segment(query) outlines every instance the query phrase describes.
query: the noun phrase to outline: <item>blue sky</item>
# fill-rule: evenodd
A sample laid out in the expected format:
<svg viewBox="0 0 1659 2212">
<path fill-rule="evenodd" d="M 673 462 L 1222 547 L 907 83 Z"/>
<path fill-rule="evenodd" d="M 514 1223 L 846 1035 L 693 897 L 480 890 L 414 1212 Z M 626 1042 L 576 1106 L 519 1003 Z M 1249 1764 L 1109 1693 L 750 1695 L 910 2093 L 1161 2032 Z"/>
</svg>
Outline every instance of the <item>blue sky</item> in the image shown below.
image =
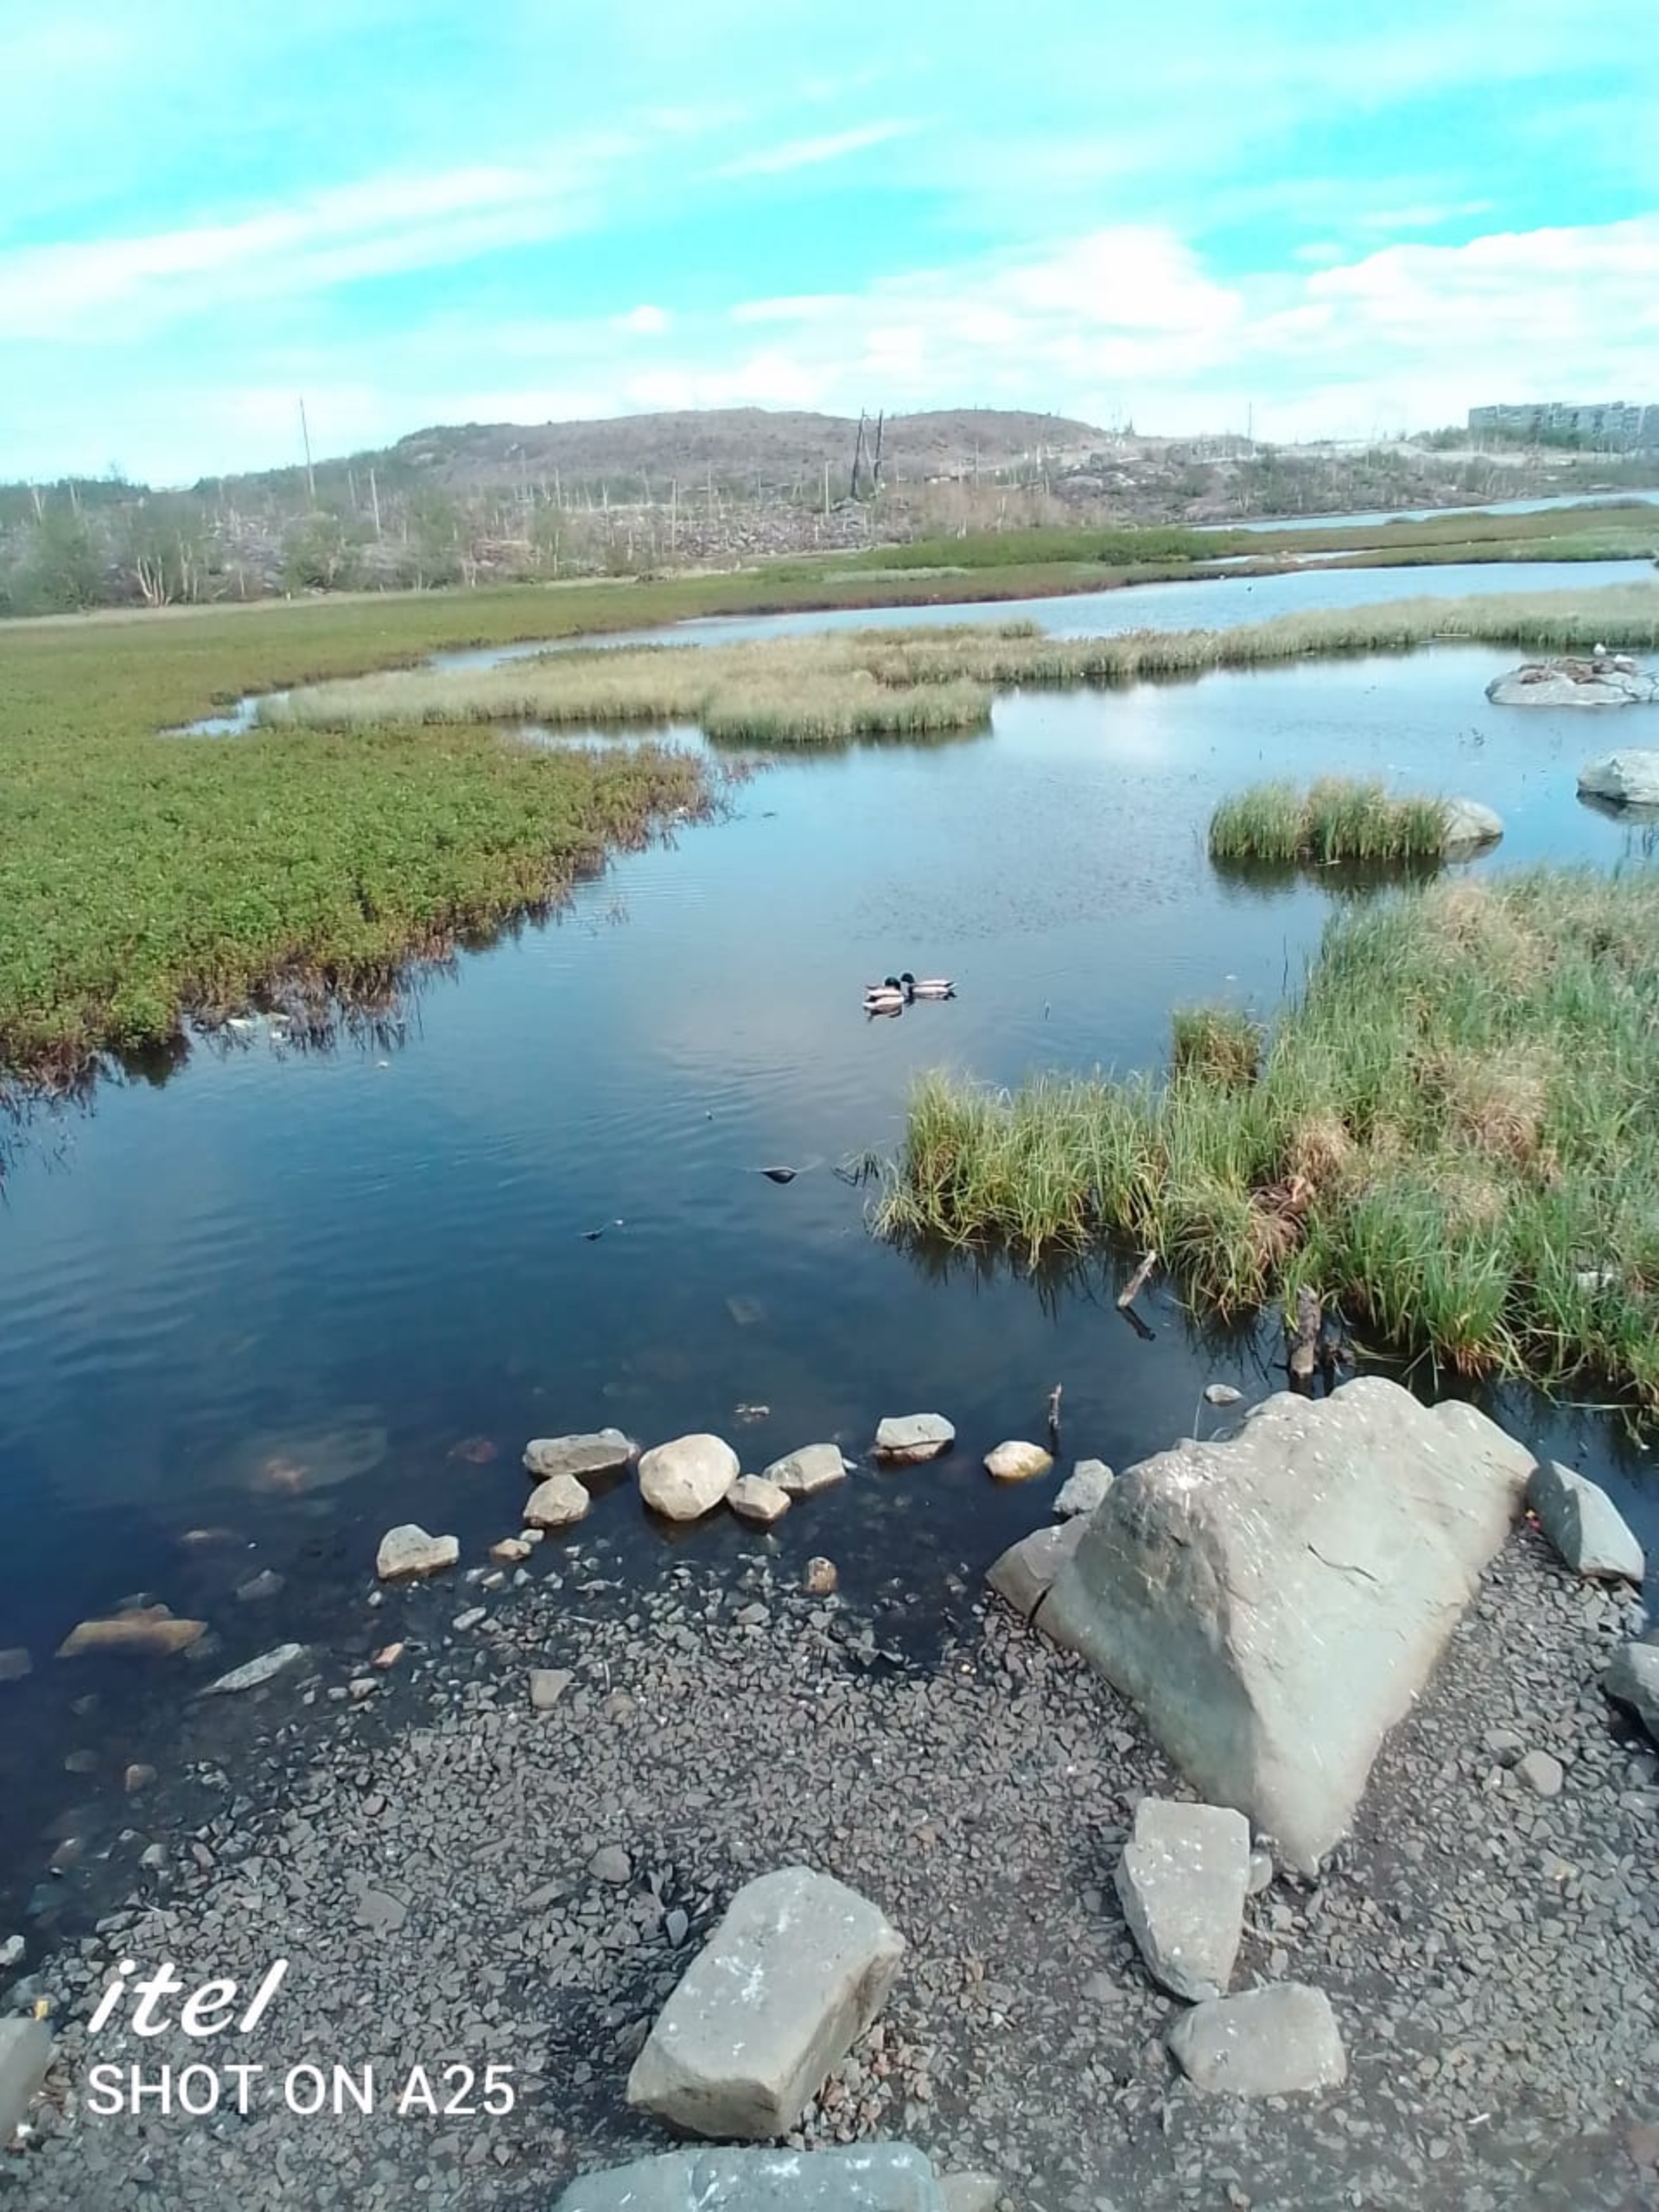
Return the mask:
<svg viewBox="0 0 1659 2212">
<path fill-rule="evenodd" d="M 486 0 L 468 8 L 423 0 L 0 1 L 0 59 L 10 98 L 0 145 L 0 477 L 121 467 L 159 482 L 295 460 L 302 392 L 320 454 L 376 444 L 434 421 L 543 420 L 664 406 L 1028 406 L 1168 434 L 1253 427 L 1267 437 L 1362 436 L 1455 420 L 1482 398 L 1659 396 L 1659 49 L 1647 0 L 1395 0 L 1367 11 L 1315 0 L 963 0 L 804 4 L 802 0 Z"/>
</svg>

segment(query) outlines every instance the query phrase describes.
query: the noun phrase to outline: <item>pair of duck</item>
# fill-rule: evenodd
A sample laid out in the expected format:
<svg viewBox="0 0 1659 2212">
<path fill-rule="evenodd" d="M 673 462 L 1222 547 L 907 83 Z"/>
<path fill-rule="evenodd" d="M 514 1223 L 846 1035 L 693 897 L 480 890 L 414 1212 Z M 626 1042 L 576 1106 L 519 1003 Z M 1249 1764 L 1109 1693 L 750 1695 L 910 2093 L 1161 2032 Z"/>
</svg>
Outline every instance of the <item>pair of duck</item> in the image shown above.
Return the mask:
<svg viewBox="0 0 1659 2212">
<path fill-rule="evenodd" d="M 889 976 L 880 983 L 866 986 L 863 1002 L 867 1013 L 893 1013 L 917 1000 L 942 1000 L 954 996 L 954 982 L 942 978 L 918 979 L 907 970 L 902 976 Z"/>
</svg>

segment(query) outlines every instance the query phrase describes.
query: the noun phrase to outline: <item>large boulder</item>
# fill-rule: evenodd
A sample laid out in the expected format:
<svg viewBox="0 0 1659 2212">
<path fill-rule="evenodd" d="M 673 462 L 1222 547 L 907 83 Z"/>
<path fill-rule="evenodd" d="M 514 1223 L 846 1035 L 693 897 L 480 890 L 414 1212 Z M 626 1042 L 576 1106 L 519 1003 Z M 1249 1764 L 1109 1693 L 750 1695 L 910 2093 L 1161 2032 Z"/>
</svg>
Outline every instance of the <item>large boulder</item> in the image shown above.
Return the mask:
<svg viewBox="0 0 1659 2212">
<path fill-rule="evenodd" d="M 880 1909 L 830 1876 L 798 1866 L 760 1877 L 745 1886 L 669 1999 L 631 2070 L 626 2101 L 689 2133 L 757 2141 L 782 2136 L 794 2127 L 806 2102 L 875 2018 L 897 1972 L 906 1946 Z"/>
<path fill-rule="evenodd" d="M 1346 2059 L 1339 2030 L 1327 1997 L 1319 1989 L 1295 1983 L 1282 1983 L 1201 2003 L 1177 2018 L 1166 2032 L 1166 2042 L 1185 2074 L 1201 2090 L 1250 2097 L 1281 2095 L 1341 2085 L 1347 2076 Z"/>
<path fill-rule="evenodd" d="M 634 1447 L 630 1439 L 613 1427 L 598 1432 L 571 1434 L 556 1438 L 531 1440 L 525 1446 L 522 1459 L 526 1470 L 540 1481 L 556 1477 L 594 1478 L 625 1471 L 632 1461 Z"/>
<path fill-rule="evenodd" d="M 1650 702 L 1659 696 L 1659 679 L 1639 672 L 1628 661 L 1623 664 L 1599 657 L 1589 658 L 1566 658 L 1557 662 L 1528 664 L 1493 680 L 1486 686 L 1486 696 L 1494 704 L 1541 707 L 1618 707 Z"/>
<path fill-rule="evenodd" d="M 1166 1989 L 1187 2000 L 1208 1999 L 1225 1992 L 1236 1958 L 1250 1869 L 1249 1823 L 1234 1808 L 1146 1798 L 1137 1807 L 1132 1834 L 1119 1860 L 1115 1883 L 1127 1922 L 1150 1973 Z"/>
<path fill-rule="evenodd" d="M 1160 1742 L 1207 1801 L 1236 1808 L 1277 1840 L 1287 1864 L 1310 1874 L 1348 1827 L 1384 1734 L 1408 1709 L 1519 1509 L 1533 1457 L 1471 1407 L 1427 1409 L 1395 1382 L 1367 1376 L 1318 1402 L 1282 1392 L 1255 1406 L 1225 1440 L 1184 1442 L 1120 1476 L 1056 1577 L 1039 1615 L 1044 1632 L 1080 1652 L 1138 1707 Z"/>
<path fill-rule="evenodd" d="M 1595 1483 L 1558 1462 L 1541 1462 L 1535 1468 L 1528 1484 L 1527 1501 L 1549 1541 L 1568 1567 L 1584 1578 L 1643 1581 L 1646 1571 L 1643 1548 L 1611 1499 Z"/>
<path fill-rule="evenodd" d="M 931 2163 L 920 2151 L 901 2142 L 873 2142 L 804 2154 L 789 2151 L 721 2148 L 678 2151 L 577 2178 L 558 2199 L 553 2212 L 946 2212 L 947 2201 Z"/>
<path fill-rule="evenodd" d="M 643 1454 L 639 1467 L 640 1494 L 645 1504 L 666 1518 L 677 1521 L 696 1520 L 721 1503 L 740 1476 L 738 1454 L 721 1439 L 710 1433 L 693 1433 L 657 1446 Z"/>
<path fill-rule="evenodd" d="M 1463 852 L 1497 842 L 1504 833 L 1502 818 L 1494 810 L 1479 802 L 1464 798 L 1455 798 L 1444 802 L 1445 830 L 1445 849 L 1449 853 Z"/>
<path fill-rule="evenodd" d="M 1659 750 L 1624 749 L 1586 764 L 1578 776 L 1578 790 L 1580 794 L 1608 800 L 1618 804 L 1659 805 Z"/>
</svg>

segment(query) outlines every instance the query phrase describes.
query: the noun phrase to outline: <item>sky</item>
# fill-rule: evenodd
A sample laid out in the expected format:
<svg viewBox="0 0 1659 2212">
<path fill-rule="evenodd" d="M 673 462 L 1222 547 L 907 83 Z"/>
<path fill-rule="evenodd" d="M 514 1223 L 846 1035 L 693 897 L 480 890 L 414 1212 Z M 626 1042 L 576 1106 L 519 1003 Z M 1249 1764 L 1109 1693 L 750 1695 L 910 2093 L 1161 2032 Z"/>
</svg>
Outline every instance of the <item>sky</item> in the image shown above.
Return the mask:
<svg viewBox="0 0 1659 2212">
<path fill-rule="evenodd" d="M 300 460 L 300 398 L 318 456 L 375 446 L 433 423 L 550 420 L 720 404 L 899 412 L 932 406 L 1016 405 L 1167 435 L 1249 429 L 1260 439 L 1366 438 L 1460 422 L 1471 404 L 1554 397 L 1659 400 L 1659 42 L 1646 0 L 1393 0 L 1369 10 L 1316 0 L 483 0 L 467 7 L 425 0 L 0 0 L 0 479 L 110 470 L 161 484 Z"/>
</svg>

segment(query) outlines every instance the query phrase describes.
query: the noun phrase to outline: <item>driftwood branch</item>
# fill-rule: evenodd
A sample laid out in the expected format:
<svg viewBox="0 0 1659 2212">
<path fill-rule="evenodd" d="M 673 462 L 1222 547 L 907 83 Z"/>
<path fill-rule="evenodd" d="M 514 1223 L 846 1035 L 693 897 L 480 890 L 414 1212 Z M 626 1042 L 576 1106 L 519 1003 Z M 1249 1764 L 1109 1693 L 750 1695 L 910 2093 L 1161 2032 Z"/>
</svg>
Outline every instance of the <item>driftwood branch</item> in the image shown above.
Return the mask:
<svg viewBox="0 0 1659 2212">
<path fill-rule="evenodd" d="M 1148 1251 L 1143 1257 L 1126 1286 L 1119 1294 L 1116 1301 L 1120 1310 L 1127 1311 L 1144 1288 L 1158 1262 L 1159 1255 L 1155 1251 Z"/>
</svg>

